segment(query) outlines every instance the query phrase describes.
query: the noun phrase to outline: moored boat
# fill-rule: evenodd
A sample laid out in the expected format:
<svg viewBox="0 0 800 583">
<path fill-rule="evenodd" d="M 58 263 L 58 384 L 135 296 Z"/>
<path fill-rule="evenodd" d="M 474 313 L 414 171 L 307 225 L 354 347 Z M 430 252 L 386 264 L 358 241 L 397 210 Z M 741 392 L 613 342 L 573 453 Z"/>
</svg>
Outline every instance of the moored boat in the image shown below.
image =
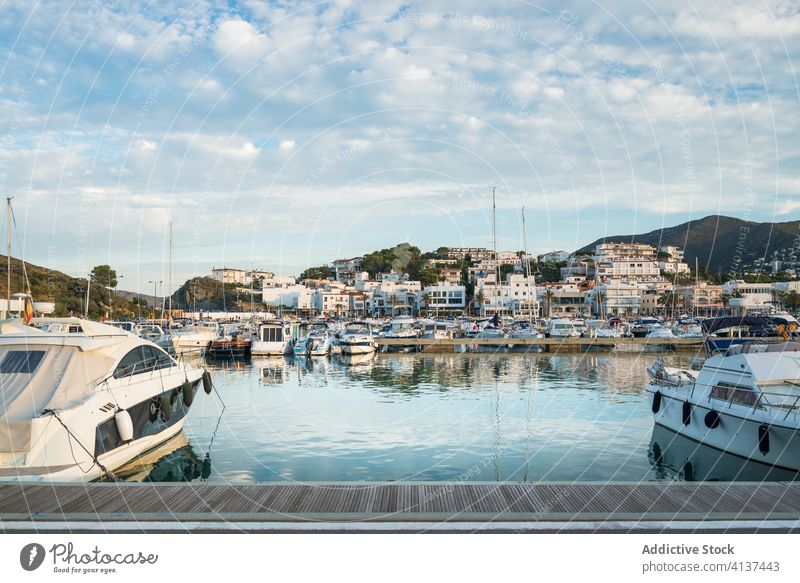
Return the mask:
<svg viewBox="0 0 800 583">
<path fill-rule="evenodd" d="M 651 380 L 647 387 L 655 423 L 683 436 L 721 451 L 763 464 L 800 472 L 800 342 L 782 342 L 773 344 L 755 343 L 739 344 L 707 359 L 699 371 L 666 367 L 660 360 L 648 369 Z"/>
<path fill-rule="evenodd" d="M 201 368 L 178 362 L 155 344 L 115 327 L 76 318 L 33 319 L 28 326 L 20 320 L 5 320 L 0 325 L 0 374 L 3 403 L 0 411 L 0 480 L 22 480 L 85 481 L 103 476 L 180 432 L 202 380 L 210 392 L 210 380 Z"/>
</svg>

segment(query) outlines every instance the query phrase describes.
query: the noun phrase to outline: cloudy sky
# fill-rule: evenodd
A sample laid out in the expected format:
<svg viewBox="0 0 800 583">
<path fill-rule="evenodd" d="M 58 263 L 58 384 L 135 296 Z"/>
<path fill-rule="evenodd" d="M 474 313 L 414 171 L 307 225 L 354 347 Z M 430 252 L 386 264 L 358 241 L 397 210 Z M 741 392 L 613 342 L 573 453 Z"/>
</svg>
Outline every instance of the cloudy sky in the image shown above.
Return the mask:
<svg viewBox="0 0 800 583">
<path fill-rule="evenodd" d="M 120 288 L 149 291 L 148 280 L 164 278 L 168 222 L 174 225 L 176 283 L 220 265 L 268 268 L 291 275 L 308 265 L 409 241 L 426 250 L 443 245 L 490 245 L 492 188 L 497 187 L 500 248 L 521 249 L 520 207 L 526 208 L 529 245 L 534 252 L 576 248 L 606 234 L 642 232 L 715 213 L 755 220 L 794 220 L 800 213 L 800 92 L 795 67 L 800 51 L 800 7 L 788 0 L 631 3 L 623 0 L 569 3 L 439 1 L 227 2 L 206 1 L 130 3 L 111 0 L 39 3 L 24 0 L 0 2 L 0 190 L 13 197 L 25 259 L 79 275 L 97 263 L 111 263 L 124 276 Z"/>
</svg>

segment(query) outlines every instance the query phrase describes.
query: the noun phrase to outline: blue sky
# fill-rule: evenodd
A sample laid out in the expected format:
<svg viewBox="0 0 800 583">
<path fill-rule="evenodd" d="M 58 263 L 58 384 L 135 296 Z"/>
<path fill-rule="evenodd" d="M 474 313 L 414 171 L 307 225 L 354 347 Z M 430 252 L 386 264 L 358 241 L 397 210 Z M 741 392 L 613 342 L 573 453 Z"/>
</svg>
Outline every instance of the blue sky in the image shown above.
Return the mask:
<svg viewBox="0 0 800 583">
<path fill-rule="evenodd" d="M 175 224 L 175 284 L 218 265 L 253 266 L 294 274 L 309 266 L 410 240 L 425 250 L 444 245 L 488 245 L 491 237 L 491 187 L 498 188 L 498 229 L 501 248 L 521 248 L 519 210 L 525 205 L 531 250 L 574 249 L 604 235 L 647 231 L 715 213 L 755 220 L 796 220 L 800 206 L 800 92 L 794 66 L 800 49 L 800 7 L 784 0 L 633 3 L 620 0 L 570 3 L 401 1 L 292 3 L 206 1 L 132 4 L 108 0 L 85 2 L 0 2 L 0 186 L 3 196 L 13 195 L 26 259 L 79 275 L 99 263 L 111 263 L 124 276 L 120 288 L 149 290 L 148 280 L 164 278 L 168 222 Z"/>
</svg>

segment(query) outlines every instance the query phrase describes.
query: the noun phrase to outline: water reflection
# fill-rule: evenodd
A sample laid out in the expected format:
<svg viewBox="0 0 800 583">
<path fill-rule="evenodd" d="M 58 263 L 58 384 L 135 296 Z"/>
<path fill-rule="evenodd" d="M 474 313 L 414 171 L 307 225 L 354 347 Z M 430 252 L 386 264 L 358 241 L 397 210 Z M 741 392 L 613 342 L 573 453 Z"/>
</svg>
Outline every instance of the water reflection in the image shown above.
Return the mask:
<svg viewBox="0 0 800 583">
<path fill-rule="evenodd" d="M 658 479 L 672 479 L 690 481 L 788 481 L 797 480 L 800 474 L 740 458 L 706 446 L 671 431 L 659 425 L 654 425 L 649 451 L 649 457 Z"/>
<path fill-rule="evenodd" d="M 133 472 L 126 478 L 170 481 L 206 479 L 219 482 L 445 480 L 599 481 L 683 479 L 680 469 L 674 476 L 667 468 L 681 468 L 685 460 L 669 464 L 666 442 L 659 440 L 659 462 L 654 464 L 652 440 L 653 424 L 645 393 L 646 369 L 656 356 L 649 354 L 616 354 L 596 352 L 566 354 L 386 354 L 324 358 L 261 358 L 248 363 L 217 363 L 210 365 L 219 395 L 196 400 L 184 430 L 188 443 L 167 451 L 146 471 Z M 670 366 L 686 366 L 693 355 L 670 354 L 665 357 Z M 703 464 L 692 462 L 691 479 L 702 479 Z"/>
</svg>

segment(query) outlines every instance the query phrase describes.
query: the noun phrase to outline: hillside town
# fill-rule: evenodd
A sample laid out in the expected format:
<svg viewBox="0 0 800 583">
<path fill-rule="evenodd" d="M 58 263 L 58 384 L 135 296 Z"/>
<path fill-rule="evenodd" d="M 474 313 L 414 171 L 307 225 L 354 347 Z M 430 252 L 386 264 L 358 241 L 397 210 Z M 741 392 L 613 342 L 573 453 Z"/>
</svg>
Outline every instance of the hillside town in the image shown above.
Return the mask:
<svg viewBox="0 0 800 583">
<path fill-rule="evenodd" d="M 214 268 L 211 275 L 217 282 L 236 285 L 243 297 L 251 297 L 268 308 L 295 313 L 300 316 L 392 316 L 399 313 L 436 315 L 505 316 L 515 318 L 541 317 L 590 318 L 693 315 L 709 316 L 727 313 L 740 315 L 765 314 L 796 308 L 796 299 L 800 289 L 800 280 L 748 283 L 741 278 L 715 283 L 702 277 L 685 260 L 683 250 L 674 245 L 657 246 L 627 242 L 607 242 L 596 245 L 592 253 L 573 253 L 555 251 L 536 256 L 510 251 L 497 251 L 481 247 L 459 247 L 441 248 L 424 256 L 429 282 L 413 278 L 402 266 L 402 244 L 394 250 L 399 258 L 390 270 L 371 274 L 364 266 L 365 257 L 338 258 L 328 266 L 308 270 L 299 278 L 277 275 L 267 271 L 226 267 Z"/>
</svg>

